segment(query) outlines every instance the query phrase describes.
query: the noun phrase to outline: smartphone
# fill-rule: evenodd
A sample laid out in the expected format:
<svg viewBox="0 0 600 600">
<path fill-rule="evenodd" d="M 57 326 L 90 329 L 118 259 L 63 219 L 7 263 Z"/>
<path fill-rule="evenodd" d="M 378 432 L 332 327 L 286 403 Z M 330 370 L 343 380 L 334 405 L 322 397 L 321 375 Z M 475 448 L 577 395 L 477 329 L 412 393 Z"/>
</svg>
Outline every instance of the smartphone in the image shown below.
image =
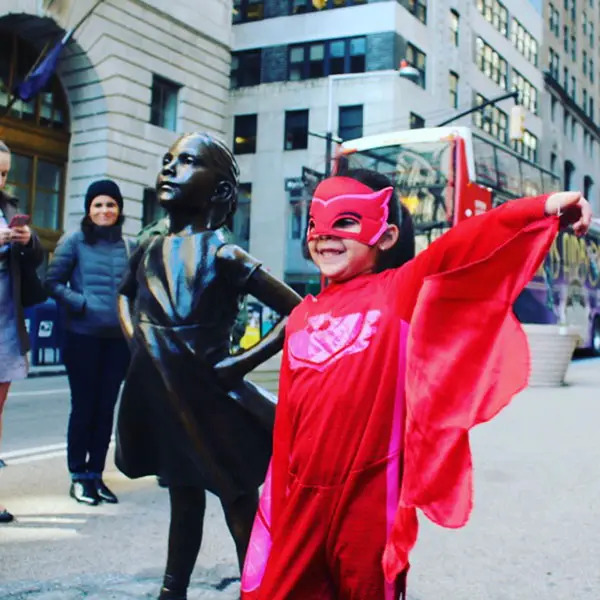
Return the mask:
<svg viewBox="0 0 600 600">
<path fill-rule="evenodd" d="M 30 221 L 30 216 L 26 214 L 15 214 L 11 219 L 9 226 L 11 228 L 17 227 L 21 227 L 27 225 L 29 225 Z"/>
</svg>

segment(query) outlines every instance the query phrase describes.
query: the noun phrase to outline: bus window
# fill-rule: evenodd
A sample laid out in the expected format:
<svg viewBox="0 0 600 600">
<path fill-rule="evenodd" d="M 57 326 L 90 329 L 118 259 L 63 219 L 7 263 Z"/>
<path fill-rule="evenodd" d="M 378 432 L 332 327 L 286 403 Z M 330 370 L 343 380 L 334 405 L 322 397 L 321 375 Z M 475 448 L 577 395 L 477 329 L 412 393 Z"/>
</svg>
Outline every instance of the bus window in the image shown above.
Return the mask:
<svg viewBox="0 0 600 600">
<path fill-rule="evenodd" d="M 500 189 L 516 198 L 520 197 L 522 193 L 521 178 L 519 159 L 514 155 L 499 148 L 496 148 L 496 154 L 498 169 L 498 186 Z"/>
<path fill-rule="evenodd" d="M 497 172 L 495 150 L 494 146 L 483 139 L 473 136 L 473 152 L 475 159 L 476 179 L 478 183 L 494 188 L 498 186 Z"/>
<path fill-rule="evenodd" d="M 528 196 L 534 196 L 541 195 L 543 192 L 542 172 L 534 165 L 525 161 L 521 161 L 521 167 L 523 187 L 523 195 Z"/>
</svg>

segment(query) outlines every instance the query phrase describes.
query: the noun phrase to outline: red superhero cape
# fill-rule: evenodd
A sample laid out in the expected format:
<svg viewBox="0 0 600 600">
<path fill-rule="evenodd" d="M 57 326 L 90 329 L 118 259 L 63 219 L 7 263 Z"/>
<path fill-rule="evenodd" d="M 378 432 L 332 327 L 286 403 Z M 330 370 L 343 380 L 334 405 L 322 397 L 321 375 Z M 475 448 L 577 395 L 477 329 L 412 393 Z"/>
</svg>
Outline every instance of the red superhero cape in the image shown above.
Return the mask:
<svg viewBox="0 0 600 600">
<path fill-rule="evenodd" d="M 387 581 L 392 581 L 407 567 L 409 552 L 416 541 L 418 529 L 416 509 L 420 508 L 431 521 L 446 527 L 461 527 L 467 522 L 473 503 L 472 461 L 469 443 L 469 430 L 476 425 L 490 420 L 527 384 L 530 367 L 528 341 L 512 310 L 512 305 L 519 293 L 532 277 L 552 244 L 558 229 L 558 218 L 548 218 L 531 223 L 485 258 L 466 266 L 427 277 L 420 291 L 412 317 L 407 350 L 405 449 L 400 503 L 383 559 L 384 570 Z"/>
<path fill-rule="evenodd" d="M 470 219 L 453 228 L 413 260 L 388 276 L 398 279 L 403 308 L 398 317 L 410 324 L 405 376 L 405 400 L 406 406 L 403 477 L 399 505 L 383 558 L 384 575 L 390 582 L 407 567 L 409 552 L 417 539 L 417 508 L 421 508 L 430 519 L 443 526 L 458 527 L 466 523 L 472 504 L 472 471 L 468 434 L 470 428 L 493 417 L 527 382 L 529 362 L 527 341 L 512 312 L 512 304 L 548 251 L 558 229 L 558 217 L 544 217 L 545 196 L 514 201 L 483 215 Z M 280 398 L 276 414 L 271 471 L 264 488 L 248 552 L 255 559 L 246 561 L 242 585 L 246 597 L 259 588 L 272 542 L 271 533 L 282 536 L 287 533 L 277 526 L 286 504 L 289 458 L 292 454 L 293 424 L 287 397 L 292 377 L 285 345 L 280 378 Z"/>
</svg>

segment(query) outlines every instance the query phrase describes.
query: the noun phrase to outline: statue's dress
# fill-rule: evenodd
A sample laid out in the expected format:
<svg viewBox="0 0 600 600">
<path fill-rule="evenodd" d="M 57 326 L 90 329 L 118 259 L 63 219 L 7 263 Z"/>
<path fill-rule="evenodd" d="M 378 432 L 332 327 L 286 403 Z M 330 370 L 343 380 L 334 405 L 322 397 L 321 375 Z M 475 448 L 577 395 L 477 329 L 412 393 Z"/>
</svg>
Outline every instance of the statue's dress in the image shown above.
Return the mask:
<svg viewBox="0 0 600 600">
<path fill-rule="evenodd" d="M 134 338 L 132 342 L 132 362 L 126 378 L 117 421 L 116 465 L 126 475 L 133 478 L 157 474 L 169 485 L 202 487 L 216 494 L 225 502 L 233 501 L 242 494 L 255 489 L 263 482 L 271 452 L 271 431 L 229 396 L 216 379 L 213 365 L 229 354 L 230 334 L 247 281 L 259 264 L 252 260 L 225 260 L 217 257 L 217 250 L 227 241 L 221 231 L 209 231 L 185 236 L 158 236 L 148 240 L 133 254 L 121 291 L 133 301 Z"/>
</svg>

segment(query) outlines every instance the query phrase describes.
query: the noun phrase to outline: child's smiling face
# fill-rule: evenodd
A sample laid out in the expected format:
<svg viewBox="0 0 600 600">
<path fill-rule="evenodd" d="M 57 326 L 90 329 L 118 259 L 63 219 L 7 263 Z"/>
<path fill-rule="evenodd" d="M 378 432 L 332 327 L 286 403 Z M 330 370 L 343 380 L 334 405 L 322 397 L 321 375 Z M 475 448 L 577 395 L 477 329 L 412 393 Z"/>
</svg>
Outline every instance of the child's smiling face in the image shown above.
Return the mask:
<svg viewBox="0 0 600 600">
<path fill-rule="evenodd" d="M 378 252 L 377 246 L 370 246 L 356 240 L 334 236 L 324 235 L 308 241 L 308 246 L 311 257 L 323 276 L 334 282 L 344 282 L 359 275 L 372 272 L 375 268 Z M 343 219 L 335 223 L 335 227 L 350 232 L 359 233 L 361 224 L 352 219 Z M 309 234 L 311 227 L 311 223 L 309 223 Z"/>
</svg>

